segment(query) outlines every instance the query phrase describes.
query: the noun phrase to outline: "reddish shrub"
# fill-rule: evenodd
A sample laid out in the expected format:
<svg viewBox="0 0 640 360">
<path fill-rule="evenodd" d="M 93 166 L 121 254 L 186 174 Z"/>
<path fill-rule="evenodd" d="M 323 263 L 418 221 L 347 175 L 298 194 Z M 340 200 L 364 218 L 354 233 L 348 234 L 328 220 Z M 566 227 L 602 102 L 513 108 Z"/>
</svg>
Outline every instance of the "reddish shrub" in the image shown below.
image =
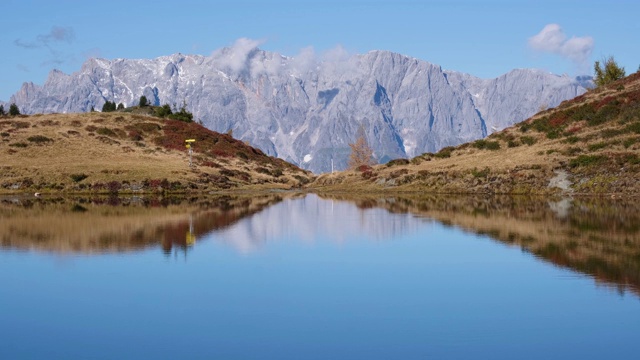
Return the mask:
<svg viewBox="0 0 640 360">
<path fill-rule="evenodd" d="M 602 99 L 596 104 L 596 110 L 597 110 L 616 100 L 616 97 L 612 96 L 607 96 Z"/>
<path fill-rule="evenodd" d="M 120 182 L 116 181 L 112 181 L 107 184 L 107 188 L 110 193 L 116 193 L 122 188 L 122 184 Z"/>
<path fill-rule="evenodd" d="M 132 141 L 139 141 L 143 140 L 142 134 L 137 130 L 135 129 L 133 129 L 129 131 L 128 136 Z"/>
<path fill-rule="evenodd" d="M 566 130 L 567 133 L 571 133 L 572 134 L 576 133 L 582 129 L 582 127 L 578 125 L 574 125 Z"/>
<path fill-rule="evenodd" d="M 635 103 L 640 102 L 640 90 L 634 90 L 636 91 L 632 91 L 626 94 L 626 98 L 627 98 L 629 102 Z"/>
<path fill-rule="evenodd" d="M 564 124 L 568 119 L 567 115 L 563 112 L 559 112 L 555 114 L 554 114 L 552 118 L 549 121 L 549 125 L 552 127 L 558 127 Z"/>
<path fill-rule="evenodd" d="M 361 175 L 363 179 L 369 179 L 373 177 L 374 175 L 374 173 L 370 170 L 366 170 L 368 171 L 363 171 Z"/>
</svg>

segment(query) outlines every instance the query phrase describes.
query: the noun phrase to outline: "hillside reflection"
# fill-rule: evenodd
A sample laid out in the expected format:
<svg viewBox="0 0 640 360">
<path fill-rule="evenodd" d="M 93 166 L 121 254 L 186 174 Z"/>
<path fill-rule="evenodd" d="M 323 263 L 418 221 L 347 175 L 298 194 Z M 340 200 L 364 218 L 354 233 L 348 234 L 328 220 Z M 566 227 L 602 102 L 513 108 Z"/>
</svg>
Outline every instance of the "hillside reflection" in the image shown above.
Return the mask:
<svg viewBox="0 0 640 360">
<path fill-rule="evenodd" d="M 102 198 L 0 198 L 0 249 L 48 252 L 66 254 L 99 254 L 138 251 L 149 248 L 159 248 L 166 254 L 187 251 L 196 242 L 209 241 L 222 243 L 242 253 L 250 253 L 270 244 L 289 239 L 311 243 L 323 241 L 345 242 L 361 239 L 385 241 L 424 231 L 425 223 L 439 223 L 489 237 L 510 246 L 515 246 L 543 260 L 590 276 L 599 283 L 614 287 L 621 292 L 629 289 L 640 295 L 640 203 L 631 201 L 581 198 L 552 201 L 545 198 L 448 196 L 386 197 L 319 196 L 288 193 L 222 196 L 186 199 Z"/>
<path fill-rule="evenodd" d="M 613 200 L 601 198 L 576 198 L 551 201 L 545 198 L 536 198 L 501 196 L 483 197 L 463 196 L 434 196 L 379 198 L 375 197 L 325 196 L 326 199 L 350 201 L 360 208 L 380 207 L 394 213 L 410 213 L 436 220 L 446 226 L 456 227 L 481 235 L 486 235 L 504 244 L 515 246 L 557 266 L 574 270 L 592 277 L 600 284 L 615 287 L 620 293 L 628 289 L 640 295 L 640 203 L 633 201 Z"/>
<path fill-rule="evenodd" d="M 187 199 L 105 198 L 10 198 L 0 199 L 0 247 L 7 249 L 30 250 L 63 253 L 95 254 L 134 251 L 160 245 L 163 251 L 168 254 L 177 249 L 185 250 L 204 234 L 230 226 L 242 219 L 281 201 L 284 195 L 268 194 L 248 196 L 238 195 Z"/>
</svg>

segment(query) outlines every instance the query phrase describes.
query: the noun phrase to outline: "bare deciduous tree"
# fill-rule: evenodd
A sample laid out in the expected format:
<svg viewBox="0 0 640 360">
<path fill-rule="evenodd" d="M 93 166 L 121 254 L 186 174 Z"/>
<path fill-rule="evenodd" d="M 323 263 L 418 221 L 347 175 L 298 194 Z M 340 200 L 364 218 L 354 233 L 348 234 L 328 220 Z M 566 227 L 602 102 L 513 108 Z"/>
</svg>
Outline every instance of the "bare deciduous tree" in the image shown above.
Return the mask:
<svg viewBox="0 0 640 360">
<path fill-rule="evenodd" d="M 367 141 L 365 131 L 362 125 L 358 129 L 356 142 L 348 145 L 351 147 L 351 152 L 349 160 L 349 168 L 355 170 L 362 166 L 369 166 L 374 164 L 373 155 L 373 151 L 369 145 Z"/>
</svg>

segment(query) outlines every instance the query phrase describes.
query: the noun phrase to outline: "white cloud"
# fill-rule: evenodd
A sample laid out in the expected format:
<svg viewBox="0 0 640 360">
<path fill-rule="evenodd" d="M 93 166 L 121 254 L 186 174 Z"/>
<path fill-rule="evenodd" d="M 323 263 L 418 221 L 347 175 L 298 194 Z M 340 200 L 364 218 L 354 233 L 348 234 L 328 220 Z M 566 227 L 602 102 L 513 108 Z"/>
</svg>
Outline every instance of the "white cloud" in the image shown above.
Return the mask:
<svg viewBox="0 0 640 360">
<path fill-rule="evenodd" d="M 319 55 L 315 51 L 311 46 L 301 49 L 298 54 L 290 58 L 286 58 L 275 53 L 271 55 L 254 53 L 265 41 L 246 38 L 240 38 L 231 46 L 223 49 L 217 50 L 212 53 L 218 67 L 233 79 L 237 79 L 244 74 L 253 77 L 262 75 L 277 76 L 284 70 L 295 76 L 302 76 L 317 67 L 324 62 L 325 69 L 338 75 L 342 75 L 351 73 L 356 70 L 353 61 L 353 55 L 343 47 L 339 45 Z"/>
<path fill-rule="evenodd" d="M 593 50 L 594 44 L 593 38 L 589 36 L 581 37 L 574 37 L 568 38 L 559 24 L 548 24 L 537 34 L 529 38 L 528 43 L 531 48 L 537 51 L 553 53 L 569 59 L 578 64 L 584 64 L 589 58 Z"/>
<path fill-rule="evenodd" d="M 353 55 L 348 52 L 345 48 L 338 44 L 337 46 L 325 52 L 322 56 L 322 61 L 324 62 L 326 71 L 330 72 L 337 76 L 349 76 L 354 74 L 357 70 L 356 62 L 352 61 Z"/>
<path fill-rule="evenodd" d="M 314 69 L 317 65 L 317 61 L 315 51 L 313 47 L 309 46 L 300 50 L 299 54 L 298 54 L 291 59 L 289 63 L 293 72 L 297 76 L 302 75 Z"/>
<path fill-rule="evenodd" d="M 240 38 L 230 47 L 223 50 L 225 54 L 219 58 L 220 61 L 219 66 L 228 68 L 233 74 L 238 74 L 244 70 L 248 70 L 249 64 L 249 55 L 263 43 L 264 41 L 245 38 Z"/>
<path fill-rule="evenodd" d="M 333 48 L 326 51 L 323 55 L 323 60 L 329 62 L 343 62 L 348 60 L 351 56 L 345 48 L 340 45 L 337 45 L 337 46 Z"/>
</svg>

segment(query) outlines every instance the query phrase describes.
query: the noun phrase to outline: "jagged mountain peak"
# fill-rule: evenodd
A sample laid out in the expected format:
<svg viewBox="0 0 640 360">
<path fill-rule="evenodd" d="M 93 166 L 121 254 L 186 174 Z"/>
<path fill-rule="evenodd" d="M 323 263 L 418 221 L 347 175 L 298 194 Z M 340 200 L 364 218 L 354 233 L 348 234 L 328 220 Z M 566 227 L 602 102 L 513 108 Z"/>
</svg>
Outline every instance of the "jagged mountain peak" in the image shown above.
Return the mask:
<svg viewBox="0 0 640 360">
<path fill-rule="evenodd" d="M 291 57 L 259 49 L 258 43 L 247 40 L 216 51 L 209 56 L 176 54 L 150 59 L 88 59 L 79 72 L 68 75 L 53 71 L 42 87 L 27 84 L 11 98 L 24 113 L 85 112 L 92 107 L 99 109 L 107 100 L 134 106 L 143 94 L 154 105 L 167 104 L 178 106 L 186 102 L 188 110 L 209 129 L 222 132 L 232 129 L 235 136 L 260 148 L 268 154 L 277 156 L 318 173 L 345 168 L 350 150 L 348 144 L 354 141 L 357 129 L 363 125 L 378 161 L 414 156 L 483 137 L 492 132 L 529 117 L 543 105 L 551 107 L 583 93 L 588 82 L 533 69 L 516 69 L 494 79 L 480 79 L 471 75 L 443 69 L 438 65 L 389 51 L 379 50 L 353 56 L 341 50 L 320 59 L 311 52 Z"/>
</svg>

